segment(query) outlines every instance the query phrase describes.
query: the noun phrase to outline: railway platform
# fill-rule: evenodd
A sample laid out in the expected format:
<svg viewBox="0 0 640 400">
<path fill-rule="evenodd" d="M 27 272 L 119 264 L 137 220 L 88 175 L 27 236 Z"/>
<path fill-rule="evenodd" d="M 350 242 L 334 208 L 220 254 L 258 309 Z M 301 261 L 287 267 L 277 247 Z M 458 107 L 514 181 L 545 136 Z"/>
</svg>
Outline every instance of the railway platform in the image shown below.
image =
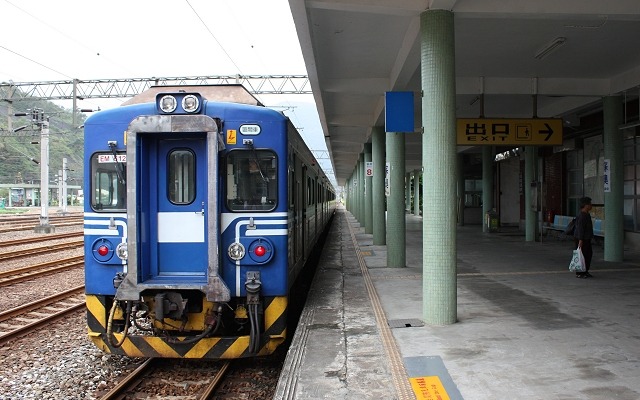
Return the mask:
<svg viewBox="0 0 640 400">
<path fill-rule="evenodd" d="M 640 398 L 640 284 L 640 251 L 625 248 L 623 263 L 604 262 L 602 246 L 595 246 L 591 271 L 594 278 L 578 279 L 568 269 L 572 248 L 571 241 L 525 242 L 524 233 L 513 229 L 502 229 L 496 233 L 483 233 L 479 225 L 458 227 L 457 323 L 445 326 L 424 325 L 422 318 L 422 218 L 407 214 L 407 268 L 386 268 L 386 247 L 373 245 L 372 235 L 366 234 L 350 213 L 342 208 L 338 210 L 323 250 L 315 277 L 276 390 L 275 399 L 481 399 L 636 399 Z"/>
</svg>

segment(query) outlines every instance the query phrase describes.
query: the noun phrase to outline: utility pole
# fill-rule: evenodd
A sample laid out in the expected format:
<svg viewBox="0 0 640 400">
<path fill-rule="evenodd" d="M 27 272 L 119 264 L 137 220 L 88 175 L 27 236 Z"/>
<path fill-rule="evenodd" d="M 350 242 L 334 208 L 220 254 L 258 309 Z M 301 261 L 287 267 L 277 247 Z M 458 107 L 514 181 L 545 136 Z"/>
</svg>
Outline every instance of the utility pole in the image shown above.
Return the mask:
<svg viewBox="0 0 640 400">
<path fill-rule="evenodd" d="M 58 211 L 62 213 L 62 204 L 63 206 L 62 199 L 63 194 L 62 189 L 62 170 L 58 170 L 58 174 L 53 176 L 55 177 L 54 181 L 57 183 L 58 193 L 58 202 L 60 210 Z"/>
<path fill-rule="evenodd" d="M 41 168 L 41 206 L 40 223 L 33 229 L 37 233 L 51 233 L 55 232 L 55 227 L 49 224 L 48 210 L 49 202 L 49 119 L 44 117 L 43 110 L 36 110 L 38 109 L 32 111 L 36 124 L 40 126 L 41 131 L 41 158 L 40 162 Z"/>
<path fill-rule="evenodd" d="M 67 164 L 67 158 L 63 158 L 63 162 L 62 175 L 61 177 L 62 181 L 62 214 L 65 215 L 67 214 L 67 173 L 68 169 Z"/>
<path fill-rule="evenodd" d="M 48 117 L 44 117 L 44 110 L 35 108 L 30 112 L 32 123 L 40 128 L 40 134 L 41 156 L 40 164 L 41 168 L 41 180 L 40 193 L 41 211 L 39 224 L 33 229 L 37 233 L 51 233 L 55 232 L 55 227 L 49 224 L 48 212 L 49 194 L 49 124 Z M 15 116 L 27 116 L 27 113 L 16 113 Z M 23 129 L 24 127 L 15 129 Z"/>
<path fill-rule="evenodd" d="M 37 233 L 51 233 L 55 232 L 55 227 L 49 224 L 48 212 L 49 194 L 49 122 L 42 109 L 35 108 L 29 113 L 32 119 L 31 123 L 39 127 L 40 131 L 41 158 L 40 162 L 41 170 L 40 200 L 41 206 L 40 223 L 33 229 Z M 14 116 L 27 116 L 27 113 L 15 113 Z M 26 128 L 26 126 L 14 129 L 14 132 Z"/>
</svg>

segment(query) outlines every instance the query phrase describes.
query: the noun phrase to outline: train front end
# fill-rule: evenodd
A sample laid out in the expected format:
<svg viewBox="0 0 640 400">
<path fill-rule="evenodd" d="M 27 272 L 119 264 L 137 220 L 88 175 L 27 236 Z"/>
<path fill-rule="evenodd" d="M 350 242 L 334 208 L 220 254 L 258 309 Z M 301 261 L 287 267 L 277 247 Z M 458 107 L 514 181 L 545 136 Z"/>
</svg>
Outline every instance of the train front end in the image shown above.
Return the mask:
<svg viewBox="0 0 640 400">
<path fill-rule="evenodd" d="M 280 114 L 262 107 L 209 102 L 196 93 L 158 93 L 155 103 L 139 104 L 106 111 L 91 117 L 85 122 L 86 186 L 92 195 L 85 206 L 86 285 L 89 337 L 104 352 L 136 357 L 197 358 L 228 359 L 271 354 L 285 340 L 287 299 L 287 225 L 286 200 L 285 185 L 278 185 L 279 180 L 286 181 L 286 155 L 278 156 L 286 147 L 286 121 Z M 251 140 L 236 141 L 244 131 Z"/>
</svg>

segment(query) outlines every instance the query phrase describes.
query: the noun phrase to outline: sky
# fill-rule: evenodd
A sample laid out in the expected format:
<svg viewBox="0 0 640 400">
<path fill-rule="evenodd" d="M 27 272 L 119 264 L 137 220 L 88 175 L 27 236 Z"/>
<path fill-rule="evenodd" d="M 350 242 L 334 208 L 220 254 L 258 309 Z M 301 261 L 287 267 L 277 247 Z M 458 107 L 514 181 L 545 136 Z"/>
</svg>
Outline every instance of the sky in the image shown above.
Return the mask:
<svg viewBox="0 0 640 400">
<path fill-rule="evenodd" d="M 307 75 L 306 69 L 287 0 L 115 0 L 106 1 L 84 0 L 0 0 L 0 82 L 26 82 L 126 78 L 171 77 L 206 75 Z M 259 99 L 266 105 L 285 112 L 299 130 L 312 150 L 327 151 L 312 95 L 259 95 Z M 79 108 L 108 108 L 118 106 L 121 101 L 88 99 L 77 102 Z M 327 160 L 318 159 L 326 171 L 331 163 Z"/>
</svg>

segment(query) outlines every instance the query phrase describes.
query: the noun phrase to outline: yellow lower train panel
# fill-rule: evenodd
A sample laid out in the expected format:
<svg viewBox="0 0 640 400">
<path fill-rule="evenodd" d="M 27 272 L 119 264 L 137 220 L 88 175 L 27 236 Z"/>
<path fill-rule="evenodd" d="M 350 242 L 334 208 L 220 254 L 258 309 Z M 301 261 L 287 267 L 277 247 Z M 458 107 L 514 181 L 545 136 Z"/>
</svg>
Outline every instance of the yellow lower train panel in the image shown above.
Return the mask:
<svg viewBox="0 0 640 400">
<path fill-rule="evenodd" d="M 97 347 L 107 353 L 136 357 L 187 358 L 230 359 L 262 356 L 272 354 L 280 344 L 284 343 L 286 336 L 286 317 L 287 301 L 286 297 L 274 297 L 265 306 L 265 332 L 260 339 L 259 353 L 249 353 L 250 336 L 227 336 L 203 338 L 191 343 L 185 342 L 186 337 L 172 337 L 169 341 L 165 337 L 137 335 L 127 335 L 120 347 L 114 347 L 107 341 L 106 334 L 108 311 L 105 306 L 104 297 L 87 295 L 86 301 L 87 307 L 88 336 Z M 113 333 L 111 343 L 120 343 L 123 339 L 123 333 Z"/>
<path fill-rule="evenodd" d="M 104 339 L 104 334 L 89 332 L 89 337 L 98 348 L 107 353 L 123 355 L 131 357 L 189 358 L 230 359 L 270 355 L 285 340 L 285 336 L 271 336 L 263 343 L 258 354 L 248 352 L 249 344 L 249 336 L 212 338 L 203 338 L 194 343 L 187 344 L 179 343 L 168 343 L 163 338 L 148 336 L 128 336 L 121 347 L 115 348 L 108 344 Z M 113 334 L 115 343 L 121 341 L 123 334 Z"/>
</svg>

